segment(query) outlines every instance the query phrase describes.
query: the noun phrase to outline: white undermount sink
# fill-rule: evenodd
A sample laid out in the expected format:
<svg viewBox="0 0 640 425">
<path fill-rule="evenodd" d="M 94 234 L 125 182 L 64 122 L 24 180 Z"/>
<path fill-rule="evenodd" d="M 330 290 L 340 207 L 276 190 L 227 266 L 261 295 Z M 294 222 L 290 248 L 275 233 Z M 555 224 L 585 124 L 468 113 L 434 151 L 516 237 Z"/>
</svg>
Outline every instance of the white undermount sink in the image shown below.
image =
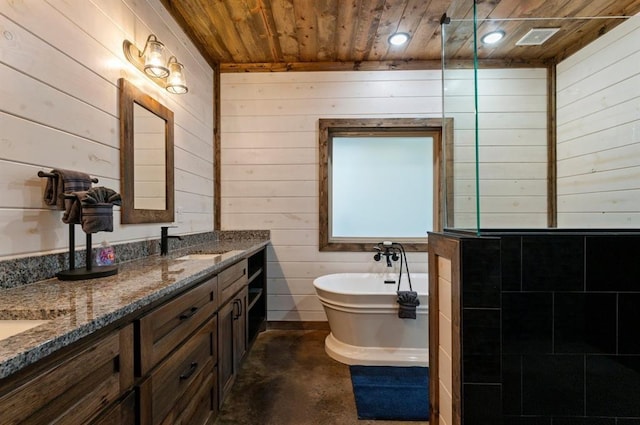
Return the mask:
<svg viewBox="0 0 640 425">
<path fill-rule="evenodd" d="M 0 340 L 8 338 L 12 336 L 41 325 L 49 322 L 49 320 L 0 320 Z"/>
<path fill-rule="evenodd" d="M 190 254 L 183 256 L 176 259 L 177 260 L 207 260 L 212 261 L 210 260 L 215 260 L 221 257 L 222 254 Z"/>
</svg>

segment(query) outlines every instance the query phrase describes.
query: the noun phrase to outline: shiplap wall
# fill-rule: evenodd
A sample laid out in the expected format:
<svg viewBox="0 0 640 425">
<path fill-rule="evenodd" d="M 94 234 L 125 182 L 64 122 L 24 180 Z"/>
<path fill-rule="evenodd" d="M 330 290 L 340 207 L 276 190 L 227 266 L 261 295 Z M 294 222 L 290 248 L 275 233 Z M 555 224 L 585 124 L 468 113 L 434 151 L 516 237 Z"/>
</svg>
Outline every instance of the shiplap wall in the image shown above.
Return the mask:
<svg viewBox="0 0 640 425">
<path fill-rule="evenodd" d="M 640 16 L 635 16 L 558 65 L 557 81 L 558 97 L 558 143 L 557 147 L 558 227 L 605 227 L 640 228 Z"/>
<path fill-rule="evenodd" d="M 48 171 L 53 168 L 67 168 L 86 172 L 100 180 L 99 184 L 120 191 L 119 145 L 118 78 L 126 78 L 173 111 L 175 120 L 175 161 L 176 205 L 184 210 L 175 233 L 210 231 L 213 227 L 213 71 L 158 0 L 91 0 L 73 1 L 55 0 L 19 1 L 0 0 L 0 146 L 0 226 L 1 232 L 0 259 L 67 249 L 68 227 L 61 222 L 61 212 L 48 209 L 41 200 L 45 181 L 35 176 L 39 170 Z M 129 39 L 142 49 L 149 33 L 154 33 L 185 66 L 190 93 L 181 96 L 171 95 L 154 84 L 124 59 L 122 40 Z M 94 242 L 98 243 L 104 238 L 113 243 L 159 237 L 159 225 L 119 225 L 120 213 L 117 207 L 114 214 L 115 232 L 94 234 Z M 84 233 L 77 231 L 77 246 L 84 247 Z"/>
<path fill-rule="evenodd" d="M 478 69 L 478 122 L 480 218 L 480 228 L 538 228 L 547 226 L 547 69 Z M 476 138 L 474 108 L 474 78 L 472 70 L 445 70 L 445 107 L 446 115 L 454 118 L 454 227 L 475 229 L 477 225 L 475 151 Z"/>
<path fill-rule="evenodd" d="M 372 253 L 318 252 L 318 118 L 440 117 L 442 108 L 440 71 L 395 71 L 391 72 L 331 72 L 222 74 L 221 79 L 221 123 L 222 229 L 270 229 L 273 241 L 268 253 L 268 320 L 326 320 L 312 284 L 314 278 L 328 273 L 384 271 L 385 266 L 372 260 Z M 519 120 L 522 104 L 526 111 L 544 115 L 545 71 L 531 70 L 483 72 L 483 104 L 491 105 L 486 120 L 492 123 L 494 136 L 482 147 L 491 161 L 498 154 L 509 161 L 503 174 L 498 167 L 488 166 L 497 176 L 487 184 L 496 198 L 496 203 L 490 203 L 495 212 L 510 217 L 520 199 L 521 184 L 535 184 L 537 179 L 546 179 L 546 165 L 536 163 L 535 158 L 546 157 L 546 130 L 539 130 L 538 114 L 531 125 L 528 118 Z M 461 72 L 451 84 L 447 101 L 455 121 L 456 140 L 454 173 L 461 178 L 454 188 L 462 193 L 456 200 L 456 215 L 461 220 L 474 215 L 461 209 L 469 208 L 468 181 L 474 168 L 469 148 L 472 144 L 473 113 L 472 74 Z M 427 271 L 427 253 L 410 253 L 410 271 Z M 499 121 L 510 123 L 510 115 L 517 124 L 500 131 Z M 520 169 L 530 167 L 534 167 L 528 172 Z"/>
</svg>

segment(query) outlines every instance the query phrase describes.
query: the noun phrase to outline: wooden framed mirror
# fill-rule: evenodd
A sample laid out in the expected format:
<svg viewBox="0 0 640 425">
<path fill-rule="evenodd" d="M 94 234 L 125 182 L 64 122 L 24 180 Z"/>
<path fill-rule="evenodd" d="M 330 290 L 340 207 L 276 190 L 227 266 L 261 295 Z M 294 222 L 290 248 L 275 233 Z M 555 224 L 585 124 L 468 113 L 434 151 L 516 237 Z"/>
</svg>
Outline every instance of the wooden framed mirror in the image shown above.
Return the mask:
<svg viewBox="0 0 640 425">
<path fill-rule="evenodd" d="M 121 223 L 125 224 L 174 222 L 174 131 L 173 112 L 126 80 L 119 78 L 120 144 L 121 189 L 122 204 L 121 211 Z"/>
</svg>

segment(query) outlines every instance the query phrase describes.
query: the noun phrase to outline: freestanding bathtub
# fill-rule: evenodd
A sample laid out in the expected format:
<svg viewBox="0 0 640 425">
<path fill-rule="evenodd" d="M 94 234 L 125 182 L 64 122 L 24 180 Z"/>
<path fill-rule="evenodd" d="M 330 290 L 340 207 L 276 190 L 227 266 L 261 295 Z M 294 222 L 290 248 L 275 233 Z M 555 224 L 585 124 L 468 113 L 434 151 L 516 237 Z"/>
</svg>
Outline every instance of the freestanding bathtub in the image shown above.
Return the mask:
<svg viewBox="0 0 640 425">
<path fill-rule="evenodd" d="M 398 317 L 397 284 L 383 283 L 390 280 L 397 282 L 398 274 L 366 273 L 341 273 L 322 276 L 314 280 L 314 287 L 327 316 L 331 332 L 325 340 L 325 349 L 328 355 L 339 362 L 352 365 L 424 366 L 428 366 L 428 279 L 426 273 L 411 273 L 412 289 L 418 292 L 420 304 L 416 309 L 417 319 L 402 319 Z M 409 290 L 407 276 L 403 273 L 401 290 Z"/>
</svg>

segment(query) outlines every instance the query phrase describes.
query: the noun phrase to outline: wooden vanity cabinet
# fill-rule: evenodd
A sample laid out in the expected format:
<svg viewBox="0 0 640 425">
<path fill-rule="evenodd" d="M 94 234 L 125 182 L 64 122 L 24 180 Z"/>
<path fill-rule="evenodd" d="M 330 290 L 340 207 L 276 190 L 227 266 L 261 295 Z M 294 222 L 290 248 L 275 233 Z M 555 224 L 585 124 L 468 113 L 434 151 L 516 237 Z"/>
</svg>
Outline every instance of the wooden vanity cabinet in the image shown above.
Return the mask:
<svg viewBox="0 0 640 425">
<path fill-rule="evenodd" d="M 215 314 L 218 304 L 218 278 L 214 276 L 155 309 L 139 319 L 137 331 L 139 343 L 137 371 L 141 379 L 139 386 L 140 400 L 140 425 L 187 423 L 195 425 L 211 424 L 217 411 L 217 318 Z"/>
<path fill-rule="evenodd" d="M 266 249 L 261 249 L 246 259 L 219 274 L 219 290 L 224 297 L 220 297 L 220 308 L 218 312 L 218 340 L 219 408 L 234 383 L 243 358 L 250 345 L 255 339 L 259 332 L 266 329 Z"/>
<path fill-rule="evenodd" d="M 247 337 L 248 345 L 252 343 L 260 332 L 266 330 L 267 297 L 266 258 L 266 249 L 263 249 L 251 255 L 248 259 L 248 278 L 247 323 Z"/>
<path fill-rule="evenodd" d="M 167 425 L 172 424 L 211 425 L 225 396 L 231 388 L 249 344 L 266 324 L 266 280 L 265 249 L 236 263 L 136 318 L 131 317 L 117 329 L 101 331 L 92 336 L 38 362 L 32 368 L 0 381 L 0 424 L 39 424 L 43 423 L 105 425 Z"/>
<path fill-rule="evenodd" d="M 217 323 L 216 316 L 212 317 L 165 360 L 160 363 L 140 385 L 140 421 L 142 425 L 183 423 L 193 425 L 202 425 L 212 423 L 216 412 L 216 361 L 217 357 L 216 348 L 216 335 Z"/>
<path fill-rule="evenodd" d="M 183 340 L 191 334 L 215 313 L 218 306 L 217 277 L 215 276 L 206 280 L 201 284 L 148 313 L 138 321 L 137 333 L 139 341 L 139 357 L 136 363 L 138 376 L 144 376 L 156 365 L 172 351 L 181 344 Z"/>
<path fill-rule="evenodd" d="M 218 293 L 219 305 L 222 306 L 243 288 L 247 285 L 247 260 L 242 260 L 220 272 L 218 276 Z"/>
<path fill-rule="evenodd" d="M 112 425 L 116 424 L 125 425 L 136 425 L 136 395 L 135 391 L 130 391 L 120 402 L 108 409 L 98 417 L 95 421 L 91 422 L 91 425 Z"/>
<path fill-rule="evenodd" d="M 219 292 L 226 297 L 220 299 L 221 306 L 218 312 L 218 344 L 219 350 L 218 365 L 219 408 L 233 385 L 243 357 L 247 347 L 247 301 L 248 297 L 247 278 L 247 260 L 242 260 L 219 274 Z"/>
<path fill-rule="evenodd" d="M 76 350 L 45 360 L 46 364 L 30 377 L 17 377 L 2 387 L 11 389 L 0 396 L 0 412 L 2 424 L 42 424 L 46 423 L 71 424 L 103 423 L 129 425 L 135 425 L 135 400 L 132 396 L 133 376 L 133 327 L 129 325 L 119 330 L 114 331 L 92 342 L 80 344 Z M 110 415 L 107 422 L 103 422 L 112 411 L 117 412 Z M 116 403 L 120 399 L 122 404 Z"/>
<path fill-rule="evenodd" d="M 248 289 L 245 286 L 237 295 L 220 309 L 218 314 L 219 320 L 218 337 L 219 355 L 218 359 L 219 379 L 219 406 L 221 406 L 224 399 L 233 385 L 243 357 L 246 351 L 247 330 L 246 321 L 246 310 Z"/>
</svg>

